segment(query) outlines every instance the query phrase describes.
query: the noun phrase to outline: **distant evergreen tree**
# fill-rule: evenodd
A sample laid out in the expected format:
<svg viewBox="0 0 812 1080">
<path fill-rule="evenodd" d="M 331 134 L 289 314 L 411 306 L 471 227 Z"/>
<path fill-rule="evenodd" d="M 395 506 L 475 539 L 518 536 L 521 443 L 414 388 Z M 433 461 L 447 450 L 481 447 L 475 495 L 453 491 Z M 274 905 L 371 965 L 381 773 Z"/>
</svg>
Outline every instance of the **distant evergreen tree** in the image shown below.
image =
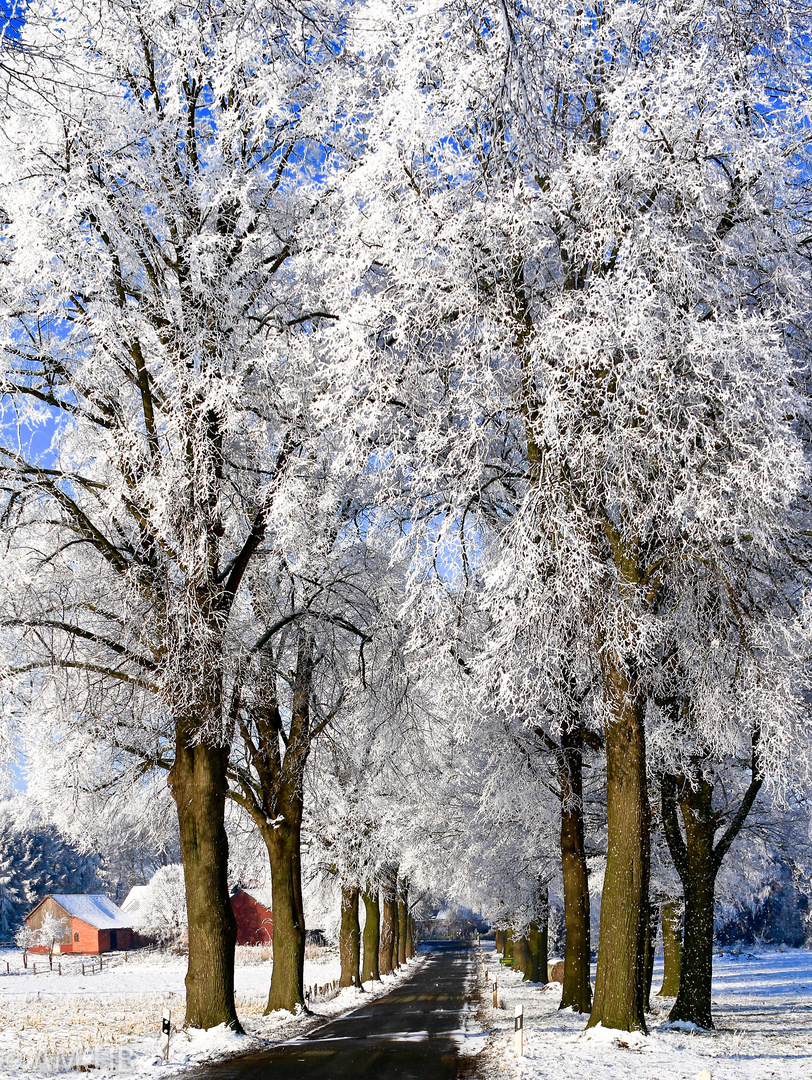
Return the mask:
<svg viewBox="0 0 812 1080">
<path fill-rule="evenodd" d="M 101 861 L 98 855 L 83 853 L 61 836 L 55 827 L 30 814 L 23 800 L 11 798 L 0 803 L 0 941 L 10 941 L 29 910 L 46 895 L 53 892 L 91 892 L 101 889 L 99 877 Z"/>
</svg>

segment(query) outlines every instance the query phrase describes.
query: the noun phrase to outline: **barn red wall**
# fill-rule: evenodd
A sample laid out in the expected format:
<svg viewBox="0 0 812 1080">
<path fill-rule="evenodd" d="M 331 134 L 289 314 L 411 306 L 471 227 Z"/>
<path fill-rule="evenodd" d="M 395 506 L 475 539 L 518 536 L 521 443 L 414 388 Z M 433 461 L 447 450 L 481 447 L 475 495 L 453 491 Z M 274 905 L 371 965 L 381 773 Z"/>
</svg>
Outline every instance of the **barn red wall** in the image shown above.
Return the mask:
<svg viewBox="0 0 812 1080">
<path fill-rule="evenodd" d="M 70 940 L 63 942 L 59 951 L 63 954 L 95 955 L 110 949 L 109 931 L 97 929 L 77 918 L 71 916 Z M 25 920 L 32 929 L 38 929 L 41 925 L 45 912 L 48 911 L 58 918 L 67 917 L 67 912 L 59 905 L 50 898 Z M 131 950 L 133 946 L 133 930 L 126 929 L 117 929 L 117 950 Z M 36 946 L 29 950 L 33 953 L 47 953 L 47 946 Z M 73 940 L 78 932 L 79 940 Z"/>
<path fill-rule="evenodd" d="M 78 919 L 71 916 L 71 930 L 70 941 L 61 947 L 63 953 L 83 954 L 94 955 L 99 953 L 99 931 Z M 79 941 L 75 941 L 75 935 L 79 933 Z"/>
<path fill-rule="evenodd" d="M 231 899 L 232 906 L 237 922 L 237 944 L 246 945 L 267 944 L 272 938 L 272 912 L 244 892 L 238 892 Z"/>
</svg>

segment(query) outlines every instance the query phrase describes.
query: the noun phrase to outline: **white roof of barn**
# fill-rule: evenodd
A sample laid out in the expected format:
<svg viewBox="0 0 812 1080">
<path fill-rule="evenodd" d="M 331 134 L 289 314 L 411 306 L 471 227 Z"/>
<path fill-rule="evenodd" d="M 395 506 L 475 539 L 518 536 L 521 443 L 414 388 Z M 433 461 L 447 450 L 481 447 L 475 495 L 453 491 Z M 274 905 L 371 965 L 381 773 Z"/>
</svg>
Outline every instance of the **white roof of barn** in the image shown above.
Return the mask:
<svg viewBox="0 0 812 1080">
<path fill-rule="evenodd" d="M 259 903 L 271 912 L 272 907 L 270 893 L 268 890 L 258 889 L 251 889 L 239 889 L 238 892 L 243 892 L 249 896 L 255 901 Z"/>
<path fill-rule="evenodd" d="M 72 916 L 98 929 L 132 928 L 133 919 L 124 912 L 103 894 L 50 894 L 52 898 Z"/>
<path fill-rule="evenodd" d="M 135 885 L 130 890 L 127 896 L 121 905 L 121 911 L 134 915 L 143 913 L 149 905 L 150 885 Z"/>
</svg>

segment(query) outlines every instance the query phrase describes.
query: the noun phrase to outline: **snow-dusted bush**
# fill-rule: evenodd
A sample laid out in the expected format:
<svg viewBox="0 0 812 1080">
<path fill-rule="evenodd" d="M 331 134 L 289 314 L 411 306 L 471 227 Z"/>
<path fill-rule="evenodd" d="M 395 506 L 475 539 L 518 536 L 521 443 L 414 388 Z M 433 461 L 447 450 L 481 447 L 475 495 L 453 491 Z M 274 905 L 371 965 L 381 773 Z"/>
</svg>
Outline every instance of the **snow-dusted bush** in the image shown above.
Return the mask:
<svg viewBox="0 0 812 1080">
<path fill-rule="evenodd" d="M 143 903 L 143 910 L 139 913 L 138 924 L 135 928 L 143 933 L 155 937 L 162 945 L 178 945 L 186 938 L 188 928 L 183 868 L 181 864 L 169 864 L 158 869 L 150 881 Z"/>
</svg>

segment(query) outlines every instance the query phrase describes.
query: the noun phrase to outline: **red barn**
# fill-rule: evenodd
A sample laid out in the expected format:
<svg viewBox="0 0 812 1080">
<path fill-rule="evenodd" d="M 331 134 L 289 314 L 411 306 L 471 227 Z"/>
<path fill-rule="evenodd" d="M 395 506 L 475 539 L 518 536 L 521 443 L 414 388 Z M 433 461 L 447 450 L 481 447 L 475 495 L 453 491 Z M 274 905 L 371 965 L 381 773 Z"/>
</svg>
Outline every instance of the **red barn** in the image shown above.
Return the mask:
<svg viewBox="0 0 812 1080">
<path fill-rule="evenodd" d="M 133 949 L 133 932 L 131 919 L 103 894 L 51 894 L 43 899 L 26 918 L 26 925 L 33 930 L 39 930 L 47 913 L 66 922 L 66 940 L 55 946 L 54 952 L 66 954 L 98 954 L 103 952 Z M 31 952 L 48 952 L 47 946 L 40 945 L 32 947 Z"/>
<path fill-rule="evenodd" d="M 273 935 L 273 924 L 272 911 L 262 901 L 267 898 L 260 891 L 240 889 L 232 896 L 231 903 L 237 922 L 237 945 L 257 945 L 270 943 Z"/>
</svg>

